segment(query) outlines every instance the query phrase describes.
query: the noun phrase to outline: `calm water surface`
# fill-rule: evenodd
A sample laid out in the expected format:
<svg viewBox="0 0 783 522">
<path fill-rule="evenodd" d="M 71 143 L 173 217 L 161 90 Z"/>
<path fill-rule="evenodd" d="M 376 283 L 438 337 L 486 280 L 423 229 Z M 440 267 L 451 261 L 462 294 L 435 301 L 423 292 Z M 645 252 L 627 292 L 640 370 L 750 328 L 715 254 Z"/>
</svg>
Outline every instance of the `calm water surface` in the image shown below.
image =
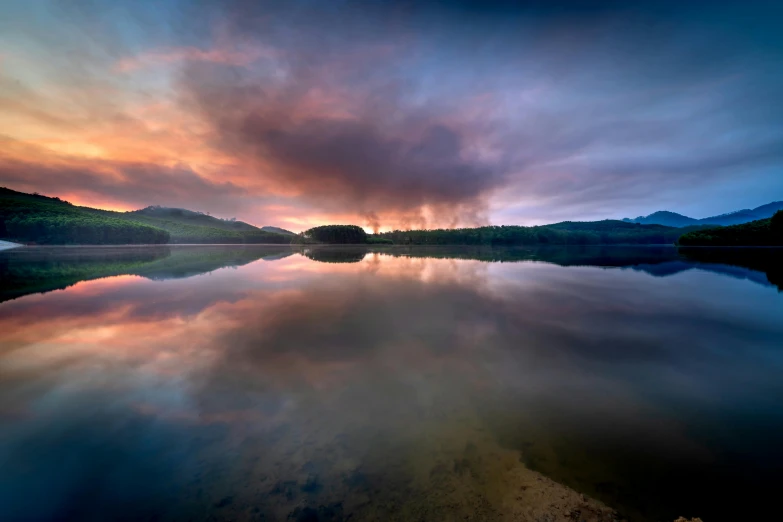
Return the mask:
<svg viewBox="0 0 783 522">
<path fill-rule="evenodd" d="M 679 251 L 668 247 L 498 250 L 318 248 L 300 252 L 286 247 L 149 247 L 145 248 L 29 248 L 0 252 L 0 520 L 473 520 L 498 518 L 494 500 L 503 496 L 511 463 L 527 466 L 615 508 L 632 520 L 672 520 L 679 515 L 700 516 L 707 522 L 745 519 L 757 513 L 780 513 L 776 496 L 783 485 L 783 257 L 778 250 Z"/>
</svg>

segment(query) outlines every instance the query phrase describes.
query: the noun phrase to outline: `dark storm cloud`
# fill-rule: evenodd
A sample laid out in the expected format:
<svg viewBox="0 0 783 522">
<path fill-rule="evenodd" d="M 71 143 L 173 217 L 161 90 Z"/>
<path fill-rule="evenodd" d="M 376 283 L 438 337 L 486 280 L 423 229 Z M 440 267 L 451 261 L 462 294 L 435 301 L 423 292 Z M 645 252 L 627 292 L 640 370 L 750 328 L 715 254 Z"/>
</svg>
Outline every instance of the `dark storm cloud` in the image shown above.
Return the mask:
<svg viewBox="0 0 783 522">
<path fill-rule="evenodd" d="M 460 132 L 434 120 L 425 123 L 421 129 L 413 128 L 407 137 L 401 130 L 384 130 L 384 121 L 377 115 L 361 115 L 357 118 L 331 117 L 308 118 L 299 122 L 281 115 L 278 110 L 270 114 L 268 104 L 259 110 L 254 108 L 261 100 L 257 97 L 244 97 L 232 87 L 216 95 L 231 100 L 233 116 L 213 113 L 209 107 L 222 106 L 212 93 L 205 93 L 194 85 L 208 116 L 216 123 L 220 144 L 232 153 L 257 158 L 266 178 L 296 189 L 312 201 L 335 209 L 347 204 L 373 221 L 374 211 L 413 211 L 425 205 L 451 207 L 479 202 L 490 189 L 501 186 L 503 176 L 497 165 L 490 165 L 466 157 Z"/>
<path fill-rule="evenodd" d="M 248 119 L 243 131 L 249 140 L 258 140 L 257 146 L 263 147 L 274 161 L 289 167 L 300 174 L 301 178 L 286 177 L 289 182 L 302 182 L 314 188 L 319 183 L 338 183 L 337 190 L 346 190 L 351 200 L 378 202 L 380 207 L 404 208 L 408 206 L 415 207 L 429 202 L 444 203 L 469 199 L 479 195 L 498 181 L 490 169 L 461 159 L 461 136 L 447 127 L 435 125 L 428 128 L 420 139 L 408 144 L 400 138 L 382 136 L 378 130 L 366 122 L 323 120 L 310 120 L 291 129 L 266 129 L 263 121 Z"/>
<path fill-rule="evenodd" d="M 505 183 L 502 160 L 485 161 L 476 155 L 465 135 L 475 131 L 470 124 L 448 114 L 443 108 L 428 104 L 416 104 L 406 99 L 404 80 L 377 74 L 379 62 L 397 57 L 396 49 L 381 46 L 355 51 L 321 53 L 311 49 L 286 49 L 277 55 L 275 66 L 283 70 L 282 79 L 260 78 L 240 68 L 216 64 L 190 64 L 182 77 L 187 107 L 200 112 L 211 125 L 216 147 L 253 165 L 252 175 L 299 194 L 310 203 L 331 211 L 348 209 L 361 215 L 371 226 L 380 223 L 379 213 L 395 213 L 421 223 L 421 207 L 435 207 L 445 220 L 481 221 L 488 194 Z"/>
</svg>

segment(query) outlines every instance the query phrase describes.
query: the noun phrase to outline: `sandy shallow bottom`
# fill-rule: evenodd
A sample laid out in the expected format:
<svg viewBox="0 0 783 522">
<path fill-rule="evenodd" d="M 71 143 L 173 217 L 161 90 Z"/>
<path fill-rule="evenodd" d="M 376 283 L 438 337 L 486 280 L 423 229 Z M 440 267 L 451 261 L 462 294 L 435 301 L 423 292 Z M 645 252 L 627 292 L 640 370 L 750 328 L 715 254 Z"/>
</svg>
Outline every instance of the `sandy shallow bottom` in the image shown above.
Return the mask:
<svg viewBox="0 0 783 522">
<path fill-rule="evenodd" d="M 445 521 L 616 522 L 624 518 L 611 508 L 525 467 L 520 452 L 501 448 L 483 428 L 469 429 L 461 421 L 444 430 L 443 422 L 413 424 L 406 436 L 388 439 L 382 431 L 357 437 L 346 434 L 352 432 L 325 433 L 316 426 L 299 432 L 309 434 L 303 437 L 284 428 L 260 435 L 244 437 L 232 459 L 224 460 L 222 470 L 210 465 L 216 461 L 207 454 L 202 470 L 194 476 L 186 503 L 194 508 L 190 513 L 172 513 L 169 519 L 250 521 L 259 520 L 334 521 Z"/>
<path fill-rule="evenodd" d="M 417 400 L 404 400 L 403 388 L 389 385 L 367 402 L 368 389 L 362 386 L 339 393 L 302 397 L 289 409 L 274 410 L 262 418 L 239 416 L 199 431 L 198 450 L 193 456 L 169 513 L 155 509 L 150 518 L 159 520 L 339 522 L 343 521 L 436 521 L 615 522 L 623 520 L 646 521 L 650 519 L 619 512 L 526 466 L 528 450 L 504 446 L 486 421 L 486 412 L 461 395 L 459 387 L 442 384 L 431 395 L 417 394 Z M 231 414 L 218 410 L 223 421 Z"/>
<path fill-rule="evenodd" d="M 249 477 L 246 483 L 222 497 L 214 496 L 205 507 L 209 514 L 205 520 L 282 520 L 315 521 L 359 520 L 376 521 L 431 521 L 496 520 L 541 522 L 574 521 L 597 522 L 623 520 L 614 510 L 520 465 L 517 454 L 503 451 L 486 453 L 478 457 L 476 446 L 468 445 L 459 460 L 435 459 L 430 470 L 420 469 L 422 475 L 412 480 L 401 479 L 381 490 L 373 485 L 374 478 L 356 470 L 348 470 L 335 482 L 304 471 L 295 479 L 263 474 L 258 477 Z"/>
</svg>

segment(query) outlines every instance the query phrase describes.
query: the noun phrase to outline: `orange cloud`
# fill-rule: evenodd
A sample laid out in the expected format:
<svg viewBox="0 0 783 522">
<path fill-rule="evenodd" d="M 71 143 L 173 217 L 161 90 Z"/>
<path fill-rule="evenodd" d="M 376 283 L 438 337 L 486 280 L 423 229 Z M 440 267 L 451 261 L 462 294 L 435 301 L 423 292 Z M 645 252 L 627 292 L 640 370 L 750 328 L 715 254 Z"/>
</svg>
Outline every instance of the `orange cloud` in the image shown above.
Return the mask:
<svg viewBox="0 0 783 522">
<path fill-rule="evenodd" d="M 170 65 L 186 61 L 199 61 L 241 66 L 248 65 L 261 58 L 271 58 L 277 56 L 277 52 L 270 48 L 259 46 L 254 46 L 245 50 L 211 49 L 206 50 L 193 47 L 178 47 L 145 52 L 135 56 L 131 56 L 120 59 L 114 66 L 114 70 L 120 72 L 131 72 L 141 69 L 164 65 Z"/>
<path fill-rule="evenodd" d="M 461 136 L 468 133 L 456 115 L 422 115 L 385 128 L 381 122 L 395 120 L 393 100 L 369 110 L 376 103 L 368 86 L 356 87 L 341 81 L 354 68 L 368 69 L 380 59 L 393 59 L 398 49 L 387 44 L 344 53 L 302 71 L 299 57 L 260 44 L 238 45 L 225 35 L 215 48 L 179 47 L 160 49 L 122 58 L 105 70 L 72 83 L 42 87 L 19 84 L 0 74 L 0 83 L 10 87 L 0 99 L 0 123 L 10 131 L 0 142 L 0 185 L 57 196 L 78 204 L 125 211 L 153 204 L 187 207 L 258 224 L 274 224 L 298 231 L 314 226 L 336 222 L 358 224 L 368 231 L 486 221 L 484 194 L 498 182 L 493 172 L 464 160 Z M 238 82 L 226 84 L 220 79 L 232 77 L 263 58 L 274 72 L 252 80 L 240 75 Z M 166 86 L 147 93 L 149 78 Z"/>
</svg>

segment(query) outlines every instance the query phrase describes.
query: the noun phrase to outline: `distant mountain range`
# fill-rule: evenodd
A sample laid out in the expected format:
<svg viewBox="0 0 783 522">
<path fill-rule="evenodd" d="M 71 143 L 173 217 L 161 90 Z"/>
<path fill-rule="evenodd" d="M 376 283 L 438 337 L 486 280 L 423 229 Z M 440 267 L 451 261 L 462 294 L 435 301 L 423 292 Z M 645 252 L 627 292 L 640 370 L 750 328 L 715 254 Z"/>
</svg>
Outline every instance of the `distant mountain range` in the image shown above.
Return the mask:
<svg viewBox="0 0 783 522">
<path fill-rule="evenodd" d="M 693 218 L 669 211 L 658 211 L 646 216 L 640 216 L 634 219 L 628 218 L 622 220 L 630 223 L 651 224 L 655 224 L 673 227 L 682 227 L 698 225 L 719 225 L 726 226 L 742 224 L 757 220 L 770 218 L 779 210 L 783 210 L 783 201 L 777 201 L 752 209 L 744 209 L 729 213 L 700 219 Z"/>
</svg>

